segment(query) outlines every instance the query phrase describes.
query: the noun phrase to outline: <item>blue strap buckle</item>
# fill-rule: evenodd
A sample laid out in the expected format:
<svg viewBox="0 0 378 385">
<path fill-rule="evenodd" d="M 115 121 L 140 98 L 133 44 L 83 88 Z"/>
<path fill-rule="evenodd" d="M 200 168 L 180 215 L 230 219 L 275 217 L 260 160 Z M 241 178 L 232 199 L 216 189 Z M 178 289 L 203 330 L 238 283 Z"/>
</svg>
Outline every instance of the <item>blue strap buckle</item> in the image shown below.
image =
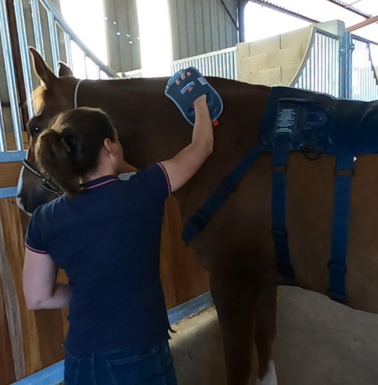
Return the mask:
<svg viewBox="0 0 378 385">
<path fill-rule="evenodd" d="M 208 222 L 209 220 L 205 214 L 200 210 L 197 210 L 196 212 L 191 219 L 191 220 L 196 227 L 200 230 L 204 228 Z"/>
<path fill-rule="evenodd" d="M 328 267 L 333 270 L 340 273 L 345 274 L 347 273 L 347 266 L 333 261 L 329 261 L 328 263 Z"/>
<path fill-rule="evenodd" d="M 271 230 L 271 234 L 272 234 L 274 238 L 287 238 L 288 236 L 287 230 L 283 229 L 278 229 L 274 228 Z"/>
<path fill-rule="evenodd" d="M 273 164 L 271 167 L 271 171 L 274 173 L 286 173 L 288 169 L 288 165 L 286 164 Z"/>
<path fill-rule="evenodd" d="M 348 301 L 347 296 L 346 294 L 342 294 L 331 290 L 328 290 L 328 294 L 329 298 L 333 300 L 342 304 L 347 304 Z"/>
<path fill-rule="evenodd" d="M 228 177 L 226 177 L 222 180 L 222 184 L 229 193 L 230 193 L 234 190 L 236 186 L 234 182 Z"/>
</svg>

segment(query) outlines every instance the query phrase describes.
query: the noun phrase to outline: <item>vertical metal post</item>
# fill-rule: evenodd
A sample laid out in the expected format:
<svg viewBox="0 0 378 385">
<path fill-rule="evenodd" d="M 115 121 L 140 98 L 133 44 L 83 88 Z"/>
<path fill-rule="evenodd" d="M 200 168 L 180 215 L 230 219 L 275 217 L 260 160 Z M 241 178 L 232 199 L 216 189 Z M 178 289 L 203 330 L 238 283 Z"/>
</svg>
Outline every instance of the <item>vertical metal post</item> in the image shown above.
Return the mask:
<svg viewBox="0 0 378 385">
<path fill-rule="evenodd" d="M 68 65 L 71 69 L 73 72 L 73 62 L 72 53 L 71 42 L 71 38 L 69 34 L 68 33 L 64 33 L 65 43 L 66 52 L 67 62 Z"/>
<path fill-rule="evenodd" d="M 32 18 L 36 47 L 39 52 L 42 56 L 44 58 L 45 58 L 45 54 L 42 29 L 39 4 L 39 0 L 30 0 L 31 7 L 32 13 Z"/>
<path fill-rule="evenodd" d="M 352 38 L 350 33 L 346 32 L 341 38 L 340 59 L 340 98 L 350 99 L 352 96 L 352 72 L 353 68 L 352 63 L 354 46 L 352 42 Z"/>
<path fill-rule="evenodd" d="M 0 0 L 0 32 L 6 73 L 11 110 L 13 122 L 16 147 L 18 151 L 23 151 L 22 128 L 22 123 L 19 106 L 19 99 L 18 95 L 15 71 L 14 67 L 13 56 L 9 31 L 9 26 L 7 13 L 5 0 Z"/>
<path fill-rule="evenodd" d="M 24 78 L 25 88 L 29 118 L 32 118 L 34 114 L 33 107 L 32 99 L 33 87 L 31 67 L 30 59 L 27 41 L 26 36 L 27 36 L 26 32 L 24 16 L 22 2 L 21 0 L 14 0 L 15 16 L 16 16 L 18 36 L 19 39 L 21 58 Z"/>
<path fill-rule="evenodd" d="M 7 149 L 6 142 L 5 129 L 3 115 L 2 110 L 1 99 L 0 101 L 0 153 L 3 152 L 5 152 Z"/>
<path fill-rule="evenodd" d="M 59 52 L 59 45 L 57 31 L 57 26 L 55 20 L 55 18 L 52 12 L 48 11 L 48 16 L 49 32 L 50 36 L 52 53 L 54 74 L 58 75 L 59 70 L 58 65 L 60 55 Z"/>
<path fill-rule="evenodd" d="M 238 66 L 238 59 L 236 50 L 235 49 L 233 56 L 233 66 L 235 73 L 234 72 L 235 80 L 237 80 L 239 79 Z"/>
</svg>

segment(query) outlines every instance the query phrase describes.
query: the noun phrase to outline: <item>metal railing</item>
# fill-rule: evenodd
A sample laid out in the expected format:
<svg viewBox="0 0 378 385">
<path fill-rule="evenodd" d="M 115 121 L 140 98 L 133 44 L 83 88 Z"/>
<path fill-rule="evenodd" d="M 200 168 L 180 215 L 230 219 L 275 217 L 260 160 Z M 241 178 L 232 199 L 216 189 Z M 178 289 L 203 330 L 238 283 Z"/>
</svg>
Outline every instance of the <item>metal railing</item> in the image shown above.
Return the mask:
<svg viewBox="0 0 378 385">
<path fill-rule="evenodd" d="M 81 59 L 81 64 L 84 69 L 84 78 L 88 78 L 88 67 L 89 63 L 95 66 L 97 73 L 91 78 L 118 77 L 118 75 L 98 59 L 70 27 L 65 21 L 57 8 L 48 0 L 30 0 L 31 16 L 33 27 L 34 40 L 36 48 L 42 56 L 46 59 L 46 49 L 44 36 L 49 36 L 52 61 L 51 65 L 56 75 L 58 75 L 59 60 L 66 61 L 69 66 L 75 71 L 80 65 L 74 61 L 73 54 L 73 49 L 79 50 L 82 54 Z M 24 8 L 22 0 L 14 0 L 19 40 L 20 45 L 26 91 L 28 99 L 28 112 L 31 117 L 33 113 L 31 98 L 33 87 L 32 75 L 30 59 L 28 48 L 32 44 L 27 40 L 32 38 L 27 34 L 25 22 Z M 46 12 L 48 22 L 46 26 L 42 21 L 41 11 Z"/>
<path fill-rule="evenodd" d="M 185 59 L 174 61 L 171 66 L 171 73 L 174 74 L 180 70 L 190 67 L 195 67 L 205 76 L 211 76 L 220 77 L 228 79 L 237 80 L 237 66 L 236 47 L 230 48 L 206 54 L 200 55 Z"/>
<path fill-rule="evenodd" d="M 352 35 L 352 41 L 354 48 L 352 55 L 352 75 L 351 98 L 355 100 L 369 101 L 378 100 L 378 83 L 377 74 L 371 58 L 371 51 L 370 42 L 362 38 Z"/>
<path fill-rule="evenodd" d="M 2 88 L 7 89 L 7 93 L 9 98 L 5 98 L 10 107 L 11 113 L 12 127 L 6 127 L 4 116 L 4 99 L 0 101 L 0 162 L 16 160 L 24 156 L 22 136 L 23 127 L 19 105 L 20 103 L 16 80 L 11 43 L 10 34 L 6 4 L 6 0 L 0 0 L 0 26 L 1 44 L 6 81 Z M 15 145 L 15 149 L 9 150 L 7 144 L 7 139 L 11 138 Z M 8 157 L 8 151 L 11 152 Z"/>
<path fill-rule="evenodd" d="M 210 76 L 221 77 L 234 80 L 237 80 L 237 64 L 236 47 L 230 48 L 213 52 L 184 59 L 178 60 L 171 63 L 171 76 L 180 70 L 190 67 L 195 67 L 205 76 Z M 128 78 L 139 78 L 143 77 L 143 69 L 132 71 L 130 71 L 123 74 L 123 77 Z"/>
<path fill-rule="evenodd" d="M 371 42 L 357 36 L 346 33 L 342 36 L 337 36 L 315 28 L 310 43 L 308 50 L 302 65 L 291 85 L 293 87 L 330 94 L 335 97 L 366 101 L 378 100 L 378 80 L 376 71 L 371 58 Z"/>
<path fill-rule="evenodd" d="M 314 28 L 309 46 L 301 67 L 291 85 L 292 87 L 304 89 L 317 92 L 326 93 L 336 97 L 340 97 L 340 37 L 318 29 Z"/>
<path fill-rule="evenodd" d="M 129 71 L 122 74 L 122 77 L 128 79 L 142 78 L 143 76 L 143 71 L 142 69 L 138 69 L 138 70 Z"/>
<path fill-rule="evenodd" d="M 20 47 L 22 65 L 29 117 L 33 116 L 32 94 L 35 87 L 39 85 L 39 81 L 33 76 L 28 46 L 35 46 L 38 51 L 45 59 L 58 76 L 59 61 L 65 61 L 75 73 L 82 69 L 81 78 L 90 78 L 94 79 L 105 78 L 117 78 L 117 74 L 98 59 L 67 24 L 58 10 L 49 0 L 31 0 L 27 2 L 20 0 L 13 0 L 16 18 L 17 30 Z M 2 88 L 7 89 L 9 96 L 9 104 L 11 112 L 12 128 L 5 127 L 2 101 L 0 101 L 0 162 L 18 161 L 23 159 L 25 155 L 23 144 L 23 124 L 20 109 L 20 103 L 14 66 L 6 4 L 6 0 L 0 0 L 0 23 L 1 45 L 6 78 L 6 82 Z M 15 143 L 12 149 L 8 148 L 7 142 Z M 25 20 L 28 11 L 29 13 L 28 25 Z M 51 54 L 47 57 L 47 51 Z"/>
<path fill-rule="evenodd" d="M 301 67 L 290 86 L 329 94 L 335 97 L 340 97 L 363 100 L 378 100 L 378 79 L 370 56 L 370 42 L 361 38 L 346 33 L 342 36 L 337 36 L 314 27 L 309 46 Z M 34 45 L 58 76 L 59 60 L 65 61 L 75 72 L 82 69 L 81 78 L 114 78 L 119 76 L 99 60 L 85 45 L 64 20 L 57 8 L 48 0 L 32 0 L 28 1 L 14 0 L 14 4 L 25 86 L 27 98 L 29 117 L 33 116 L 32 93 L 38 81 L 33 75 L 28 47 Z M 0 162 L 20 160 L 24 157 L 23 140 L 23 125 L 20 110 L 20 104 L 14 67 L 6 4 L 6 0 L 0 0 L 0 25 L 1 43 L 6 83 L 1 89 L 0 112 Z M 175 61 L 171 65 L 171 74 L 191 66 L 198 68 L 205 76 L 214 76 L 238 80 L 236 47 L 231 48 Z M 127 78 L 143 78 L 143 70 L 135 70 L 121 75 Z M 8 148 L 9 136 L 12 136 L 13 149 Z M 4 107 L 6 101 L 6 109 L 8 119 L 4 119 Z M 4 99 L 4 88 L 10 97 Z M 10 119 L 13 126 L 9 128 Z M 29 19 L 25 22 L 29 11 Z"/>
</svg>

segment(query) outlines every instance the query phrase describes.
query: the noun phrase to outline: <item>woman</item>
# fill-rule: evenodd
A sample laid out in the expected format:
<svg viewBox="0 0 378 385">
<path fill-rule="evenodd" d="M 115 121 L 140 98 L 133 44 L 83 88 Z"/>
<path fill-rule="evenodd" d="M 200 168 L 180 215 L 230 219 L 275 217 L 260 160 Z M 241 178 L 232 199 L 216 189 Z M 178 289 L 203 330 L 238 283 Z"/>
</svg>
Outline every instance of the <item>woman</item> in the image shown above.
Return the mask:
<svg viewBox="0 0 378 385">
<path fill-rule="evenodd" d="M 116 177 L 130 167 L 125 162 L 117 131 L 112 125 L 108 116 L 99 110 L 83 108 L 69 111 L 60 115 L 52 127 L 43 132 L 38 140 L 36 154 L 41 169 L 49 173 L 66 194 L 60 198 L 38 208 L 33 215 L 26 237 L 26 251 L 24 267 L 24 291 L 28 307 L 32 309 L 58 309 L 70 306 L 69 329 L 66 341 L 65 381 L 66 385 L 77 384 L 173 385 L 177 383 L 168 343 L 169 327 L 164 296 L 159 275 L 159 249 L 165 201 L 172 192 L 180 188 L 193 176 L 213 150 L 213 130 L 205 95 L 194 101 L 195 121 L 192 143 L 173 158 L 140 170 L 125 183 Z M 65 269 L 70 285 L 56 283 L 57 268 Z"/>
</svg>

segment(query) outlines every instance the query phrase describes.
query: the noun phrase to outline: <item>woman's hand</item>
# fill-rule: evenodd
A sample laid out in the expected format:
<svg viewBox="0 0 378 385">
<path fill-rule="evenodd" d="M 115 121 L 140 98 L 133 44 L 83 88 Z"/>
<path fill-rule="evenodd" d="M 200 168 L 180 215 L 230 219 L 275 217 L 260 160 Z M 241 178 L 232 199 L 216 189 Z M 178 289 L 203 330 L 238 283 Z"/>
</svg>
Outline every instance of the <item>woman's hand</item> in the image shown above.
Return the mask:
<svg viewBox="0 0 378 385">
<path fill-rule="evenodd" d="M 189 181 L 190 178 L 195 174 L 205 161 L 212 153 L 214 144 L 213 129 L 209 111 L 206 100 L 206 94 L 196 99 L 193 104 L 196 118 L 193 133 L 192 142 L 189 146 L 185 148 L 173 158 L 162 163 L 166 170 L 171 184 L 172 192 L 176 191 Z"/>
</svg>

